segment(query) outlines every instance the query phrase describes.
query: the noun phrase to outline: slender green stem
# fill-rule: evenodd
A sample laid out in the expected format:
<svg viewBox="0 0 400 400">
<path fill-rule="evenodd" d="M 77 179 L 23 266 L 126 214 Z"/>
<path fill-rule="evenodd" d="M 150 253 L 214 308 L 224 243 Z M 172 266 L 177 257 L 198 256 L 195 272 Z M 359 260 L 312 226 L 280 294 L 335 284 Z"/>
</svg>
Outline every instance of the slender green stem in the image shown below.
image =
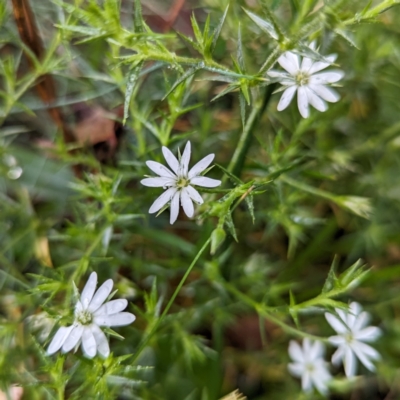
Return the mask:
<svg viewBox="0 0 400 400">
<path fill-rule="evenodd" d="M 261 102 L 259 101 L 252 110 L 247 120 L 237 146 L 230 163 L 228 167 L 228 171 L 235 175 L 239 175 L 243 167 L 246 155 L 250 147 L 254 129 L 259 121 L 261 116 L 265 110 L 268 104 L 272 94 L 275 88 L 275 84 L 267 86 L 264 96 Z M 223 181 L 227 179 L 226 174 L 223 179 Z"/>
<path fill-rule="evenodd" d="M 306 338 L 322 341 L 328 341 L 325 338 L 303 332 L 300 330 L 289 325 L 278 318 L 272 315 L 272 313 L 275 308 L 269 308 L 264 305 L 259 303 L 255 301 L 245 294 L 241 292 L 235 287 L 229 283 L 224 280 L 222 283 L 224 287 L 238 298 L 251 307 L 256 311 L 259 316 L 270 321 L 279 326 L 287 333 Z"/>
<path fill-rule="evenodd" d="M 167 304 L 163 312 L 152 327 L 146 337 L 143 339 L 135 353 L 132 362 L 133 362 L 137 359 L 154 334 L 169 311 L 176 298 L 189 275 L 198 260 L 210 243 L 211 237 L 207 239 L 207 240 L 199 251 L 196 255 L 192 262 L 189 266 L 170 299 Z"/>
</svg>

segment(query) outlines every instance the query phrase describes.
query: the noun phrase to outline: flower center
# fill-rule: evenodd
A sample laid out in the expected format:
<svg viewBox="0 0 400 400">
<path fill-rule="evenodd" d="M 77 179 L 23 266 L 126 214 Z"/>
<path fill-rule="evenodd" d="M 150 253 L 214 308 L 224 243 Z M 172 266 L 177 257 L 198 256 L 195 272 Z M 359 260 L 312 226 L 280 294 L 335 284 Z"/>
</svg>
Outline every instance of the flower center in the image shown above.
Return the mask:
<svg viewBox="0 0 400 400">
<path fill-rule="evenodd" d="M 351 332 L 345 334 L 345 339 L 348 344 L 351 344 L 353 341 L 354 340 L 353 335 Z"/>
<path fill-rule="evenodd" d="M 76 314 L 76 320 L 82 325 L 88 325 L 92 322 L 93 318 L 93 316 L 91 312 L 84 310 L 86 311 L 81 311 Z"/>
<path fill-rule="evenodd" d="M 190 182 L 190 180 L 184 177 L 180 177 L 176 182 L 176 186 L 179 188 L 183 188 L 188 186 Z"/>
<path fill-rule="evenodd" d="M 308 84 L 309 82 L 310 75 L 308 73 L 301 71 L 299 71 L 295 78 L 296 82 L 298 86 L 304 86 Z"/>
<path fill-rule="evenodd" d="M 305 368 L 308 372 L 312 373 L 313 371 L 314 373 L 315 367 L 313 364 L 309 363 L 308 362 L 305 366 Z"/>
</svg>

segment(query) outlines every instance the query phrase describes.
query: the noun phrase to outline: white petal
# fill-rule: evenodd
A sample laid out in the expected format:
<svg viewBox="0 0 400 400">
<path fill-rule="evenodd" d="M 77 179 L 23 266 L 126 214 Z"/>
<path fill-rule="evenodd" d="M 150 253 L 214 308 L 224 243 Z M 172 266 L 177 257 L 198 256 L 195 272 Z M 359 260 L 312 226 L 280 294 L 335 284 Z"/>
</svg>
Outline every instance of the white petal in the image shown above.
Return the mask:
<svg viewBox="0 0 400 400">
<path fill-rule="evenodd" d="M 334 345 L 336 346 L 340 346 L 346 343 L 346 340 L 344 336 L 340 335 L 336 336 L 332 336 L 328 338 L 329 342 Z"/>
<path fill-rule="evenodd" d="M 283 68 L 287 71 L 292 75 L 295 75 L 299 70 L 299 57 L 295 54 L 291 52 L 287 51 L 283 55 L 279 57 L 278 62 L 281 66 Z"/>
<path fill-rule="evenodd" d="M 104 314 L 105 315 L 109 315 L 114 314 L 123 310 L 127 307 L 128 303 L 129 302 L 125 299 L 119 299 L 111 301 L 110 301 L 102 305 L 94 314 L 95 316 Z"/>
<path fill-rule="evenodd" d="M 309 360 L 316 360 L 320 359 L 323 355 L 325 351 L 325 347 L 322 342 L 318 341 L 314 341 L 311 346 L 310 351 L 308 355 Z"/>
<path fill-rule="evenodd" d="M 309 84 L 309 88 L 313 90 L 316 94 L 326 101 L 331 102 L 333 103 L 338 101 L 340 98 L 340 96 L 336 91 L 329 87 L 320 84 L 314 85 L 316 84 Z"/>
<path fill-rule="evenodd" d="M 193 166 L 190 170 L 188 174 L 188 178 L 190 179 L 198 175 L 202 172 L 210 165 L 213 160 L 215 156 L 214 154 L 209 154 L 209 155 L 205 157 Z"/>
<path fill-rule="evenodd" d="M 346 349 L 342 346 L 338 348 L 332 356 L 331 360 L 333 365 L 338 366 L 341 362 L 344 357 L 345 350 Z"/>
<path fill-rule="evenodd" d="M 379 328 L 372 326 L 353 333 L 355 339 L 368 342 L 373 342 L 375 341 L 381 336 L 382 332 Z"/>
<path fill-rule="evenodd" d="M 302 86 L 298 88 L 297 96 L 298 106 L 299 111 L 303 118 L 308 118 L 309 114 L 309 106 L 306 88 Z"/>
<path fill-rule="evenodd" d="M 191 144 L 189 140 L 186 145 L 180 161 L 180 169 L 179 173 L 183 175 L 183 176 L 187 176 L 188 174 L 189 163 L 191 155 Z"/>
<path fill-rule="evenodd" d="M 113 287 L 113 280 L 109 279 L 103 283 L 99 288 L 93 297 L 93 298 L 89 305 L 88 309 L 90 312 L 94 312 L 102 305 L 109 295 L 110 294 Z"/>
<path fill-rule="evenodd" d="M 358 315 L 356 320 L 352 328 L 353 332 L 357 332 L 366 326 L 369 322 L 371 317 L 369 313 L 364 311 L 365 312 L 362 312 Z"/>
<path fill-rule="evenodd" d="M 317 389 L 323 395 L 327 393 L 327 383 L 331 378 L 330 374 L 325 370 L 327 369 L 324 369 L 319 371 L 311 377 L 314 385 Z"/>
<path fill-rule="evenodd" d="M 362 351 L 361 351 L 355 347 L 354 349 L 356 354 L 358 358 L 361 362 L 367 369 L 371 371 L 375 371 L 375 367 L 374 365 L 367 355 Z"/>
<path fill-rule="evenodd" d="M 351 377 L 355 375 L 357 366 L 357 360 L 352 350 L 348 347 L 345 349 L 344 366 L 345 372 L 347 377 Z"/>
<path fill-rule="evenodd" d="M 309 83 L 312 84 L 321 84 L 334 83 L 338 81 L 343 78 L 344 74 L 344 72 L 337 70 L 336 71 L 332 71 L 315 74 L 311 76 L 310 75 Z"/>
<path fill-rule="evenodd" d="M 291 75 L 288 74 L 284 72 L 275 70 L 269 70 L 267 74 L 271 77 L 275 78 L 290 79 Z"/>
<path fill-rule="evenodd" d="M 183 188 L 180 196 L 181 204 L 185 213 L 189 218 L 193 217 L 194 213 L 194 207 L 191 199 L 186 189 L 187 188 Z"/>
<path fill-rule="evenodd" d="M 194 185 L 212 188 L 219 186 L 221 183 L 221 181 L 219 180 L 209 178 L 201 176 L 199 176 L 192 178 L 190 181 L 191 184 Z"/>
<path fill-rule="evenodd" d="M 288 351 L 291 358 L 295 361 L 302 363 L 305 361 L 305 358 L 301 347 L 300 346 L 296 341 L 292 340 L 291 340 L 289 344 L 289 346 Z"/>
<path fill-rule="evenodd" d="M 296 84 L 292 86 L 289 86 L 283 93 L 278 104 L 277 109 L 279 111 L 281 111 L 288 107 L 296 92 L 297 88 Z"/>
<path fill-rule="evenodd" d="M 91 327 L 85 327 L 84 331 L 82 335 L 82 349 L 84 353 L 85 357 L 92 358 L 96 355 L 97 349 L 96 341 L 94 336 L 90 328 Z"/>
<path fill-rule="evenodd" d="M 301 71 L 309 73 L 308 72 L 309 70 L 313 64 L 313 60 L 307 57 L 303 57 L 303 59 L 301 65 Z"/>
<path fill-rule="evenodd" d="M 325 112 L 326 111 L 328 107 L 326 103 L 311 90 L 308 88 L 306 88 L 308 99 L 310 104 L 319 111 L 321 112 Z"/>
<path fill-rule="evenodd" d="M 168 168 L 161 164 L 157 162 L 153 161 L 146 161 L 147 166 L 155 173 L 160 176 L 162 177 L 175 178 L 176 180 L 176 177 Z"/>
<path fill-rule="evenodd" d="M 337 308 L 335 308 L 336 313 L 339 315 L 340 319 L 347 328 L 348 326 L 347 322 L 348 318 L 348 312 L 345 312 L 344 310 Z"/>
<path fill-rule="evenodd" d="M 155 213 L 157 212 L 167 204 L 171 199 L 176 192 L 178 190 L 174 187 L 168 189 L 163 193 L 154 201 L 149 210 L 149 214 Z"/>
<path fill-rule="evenodd" d="M 179 169 L 179 163 L 176 157 L 175 156 L 167 147 L 163 146 L 162 149 L 163 154 L 166 161 L 174 173 L 177 174 Z"/>
<path fill-rule="evenodd" d="M 168 177 L 153 177 L 151 178 L 146 178 L 141 180 L 140 183 L 145 186 L 150 187 L 165 187 L 172 186 L 175 184 L 176 180 Z"/>
<path fill-rule="evenodd" d="M 172 198 L 170 208 L 170 224 L 172 225 L 177 219 L 179 212 L 179 205 L 180 193 L 181 192 L 177 191 Z"/>
<path fill-rule="evenodd" d="M 192 200 L 198 204 L 203 204 L 203 202 L 204 202 L 202 198 L 196 189 L 195 190 L 192 186 L 188 185 L 186 188 L 187 191 Z"/>
<path fill-rule="evenodd" d="M 305 370 L 302 376 L 302 390 L 305 392 L 307 392 L 311 390 L 312 388 L 312 384 L 311 375 L 309 371 L 307 370 Z"/>
<path fill-rule="evenodd" d="M 109 345 L 106 337 L 102 330 L 95 324 L 91 324 L 91 330 L 95 339 L 97 347 L 98 352 L 105 358 L 109 357 L 110 352 Z"/>
<path fill-rule="evenodd" d="M 135 321 L 136 317 L 132 313 L 126 312 L 121 312 L 116 314 L 110 315 L 103 315 L 95 316 L 94 319 L 94 323 L 99 326 L 105 326 L 109 327 L 116 326 L 123 326 L 128 325 Z"/>
<path fill-rule="evenodd" d="M 350 328 L 352 328 L 358 316 L 362 311 L 362 308 L 360 304 L 355 302 L 352 302 L 349 307 L 349 310 L 347 319 L 347 323 Z"/>
<path fill-rule="evenodd" d="M 332 54 L 325 57 L 329 62 L 325 62 L 319 61 L 314 62 L 308 71 L 309 74 L 313 74 L 321 70 L 326 68 L 332 64 L 336 60 L 337 56 L 336 54 Z"/>
<path fill-rule="evenodd" d="M 78 343 L 81 339 L 84 328 L 82 325 L 74 325 L 73 328 L 64 342 L 63 346 L 62 347 L 62 352 L 66 353 L 73 349 Z"/>
<path fill-rule="evenodd" d="M 369 357 L 373 359 L 378 360 L 381 358 L 379 352 L 372 347 L 364 343 L 357 341 L 352 343 L 352 345 L 353 349 L 357 356 L 361 353 L 362 353 Z"/>
<path fill-rule="evenodd" d="M 346 326 L 334 315 L 329 313 L 325 313 L 325 317 L 328 322 L 331 326 L 337 333 L 342 334 L 348 332 L 348 330 Z"/>
<path fill-rule="evenodd" d="M 91 301 L 96 288 L 97 282 L 97 276 L 96 272 L 92 272 L 88 279 L 88 280 L 82 292 L 80 297 L 83 308 L 86 309 Z"/>
<path fill-rule="evenodd" d="M 296 377 L 300 377 L 302 376 L 304 371 L 304 367 L 302 364 L 296 363 L 289 363 L 288 365 L 288 369 L 291 374 Z"/>
<path fill-rule="evenodd" d="M 73 326 L 68 326 L 70 327 L 60 327 L 54 336 L 47 350 L 47 354 L 49 355 L 53 354 L 59 350 L 62 346 L 73 328 Z"/>
</svg>

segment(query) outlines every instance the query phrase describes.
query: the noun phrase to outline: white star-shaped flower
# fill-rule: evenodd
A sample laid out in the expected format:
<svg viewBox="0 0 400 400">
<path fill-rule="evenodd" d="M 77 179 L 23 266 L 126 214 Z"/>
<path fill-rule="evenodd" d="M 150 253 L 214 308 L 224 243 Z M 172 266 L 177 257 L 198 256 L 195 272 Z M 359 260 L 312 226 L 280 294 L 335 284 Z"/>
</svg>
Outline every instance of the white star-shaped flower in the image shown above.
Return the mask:
<svg viewBox="0 0 400 400">
<path fill-rule="evenodd" d="M 308 392 L 314 387 L 322 394 L 327 393 L 327 383 L 331 380 L 331 376 L 327 368 L 327 364 L 323 358 L 325 350 L 323 343 L 305 338 L 302 347 L 295 341 L 290 341 L 288 352 L 294 362 L 288 365 L 288 369 L 291 374 L 296 377 L 301 378 L 303 391 Z"/>
<path fill-rule="evenodd" d="M 268 75 L 274 78 L 278 78 L 280 83 L 286 87 L 280 99 L 277 109 L 281 111 L 287 108 L 297 91 L 297 101 L 299 111 L 303 118 L 308 118 L 310 112 L 309 107 L 310 104 L 319 111 L 324 112 L 328 107 L 326 102 L 337 102 L 340 98 L 339 94 L 327 85 L 333 83 L 338 82 L 345 74 L 339 70 L 332 70 L 327 72 L 317 73 L 326 68 L 335 61 L 337 56 L 334 54 L 325 57 L 328 62 L 320 61 L 315 61 L 307 57 L 302 58 L 293 52 L 288 51 L 279 57 L 278 62 L 287 72 L 284 72 L 272 70 L 268 72 Z M 312 43 L 309 47 L 315 50 L 315 43 Z"/>
<path fill-rule="evenodd" d="M 330 313 L 325 314 L 326 319 L 331 326 L 338 334 L 329 338 L 329 341 L 338 348 L 332 357 L 332 364 L 338 365 L 343 361 L 346 376 L 350 377 L 355 375 L 357 367 L 357 357 L 365 367 L 371 371 L 375 371 L 375 367 L 371 360 L 380 360 L 380 354 L 373 348 L 363 342 L 372 342 L 381 336 L 381 330 L 373 326 L 367 326 L 370 319 L 370 314 L 362 310 L 360 304 L 354 302 L 350 304 L 348 313 L 340 309 L 335 309 L 340 318 Z"/>
<path fill-rule="evenodd" d="M 50 355 L 61 349 L 63 353 L 68 352 L 82 344 L 82 349 L 86 357 L 93 358 L 97 352 L 104 357 L 108 357 L 110 351 L 107 339 L 100 327 L 124 326 L 132 323 L 136 317 L 132 314 L 128 312 L 120 312 L 127 307 L 128 302 L 124 299 L 114 300 L 104 303 L 111 292 L 113 285 L 112 279 L 105 281 L 95 293 L 97 282 L 97 274 L 92 272 L 75 307 L 75 319 L 73 325 L 66 327 L 60 327 L 48 347 L 47 352 Z"/>
<path fill-rule="evenodd" d="M 183 153 L 179 161 L 167 147 L 163 146 L 162 151 L 165 159 L 171 170 L 159 163 L 154 161 L 147 161 L 146 164 L 159 177 L 151 177 L 141 180 L 141 184 L 150 187 L 163 187 L 165 190 L 154 202 L 149 210 L 149 214 L 158 212 L 170 201 L 170 223 L 173 224 L 177 219 L 179 212 L 179 204 L 181 204 L 186 215 L 191 218 L 194 214 L 194 210 L 193 201 L 198 204 L 202 204 L 203 200 L 199 193 L 193 186 L 200 186 L 209 188 L 213 188 L 220 185 L 221 181 L 205 177 L 200 175 L 211 163 L 216 155 L 210 154 L 202 159 L 189 170 L 189 164 L 191 153 L 191 145 L 189 140 L 186 145 Z"/>
</svg>

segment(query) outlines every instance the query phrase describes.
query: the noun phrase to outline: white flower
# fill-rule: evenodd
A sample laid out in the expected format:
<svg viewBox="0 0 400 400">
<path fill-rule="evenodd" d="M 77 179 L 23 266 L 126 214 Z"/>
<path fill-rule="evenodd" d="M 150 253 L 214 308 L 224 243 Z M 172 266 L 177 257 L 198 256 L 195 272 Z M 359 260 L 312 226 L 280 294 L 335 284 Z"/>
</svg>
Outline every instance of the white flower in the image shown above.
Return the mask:
<svg viewBox="0 0 400 400">
<path fill-rule="evenodd" d="M 189 140 L 179 161 L 167 147 L 162 146 L 162 151 L 165 159 L 171 170 L 159 163 L 154 161 L 147 161 L 146 164 L 159 177 L 152 177 L 141 180 L 142 184 L 149 187 L 162 187 L 166 189 L 164 193 L 156 199 L 150 208 L 148 213 L 155 213 L 166 205 L 170 200 L 170 223 L 172 224 L 176 221 L 179 211 L 179 204 L 181 204 L 186 215 L 191 218 L 194 214 L 194 210 L 193 201 L 199 204 L 203 204 L 203 199 L 193 185 L 211 188 L 219 186 L 221 181 L 201 176 L 200 174 L 210 165 L 214 158 L 214 154 L 210 154 L 202 159 L 189 170 L 189 164 L 191 152 L 191 145 Z"/>
<path fill-rule="evenodd" d="M 289 364 L 288 368 L 291 374 L 297 377 L 301 378 L 303 391 L 307 392 L 311 390 L 313 386 L 322 394 L 327 393 L 327 383 L 331 380 L 331 376 L 325 364 L 327 364 L 323 358 L 325 347 L 321 342 L 315 341 L 314 342 L 305 337 L 302 348 L 296 341 L 290 341 L 289 348 L 289 354 L 294 362 Z"/>
<path fill-rule="evenodd" d="M 104 303 L 111 292 L 113 285 L 112 279 L 105 281 L 95 293 L 97 282 L 97 274 L 92 272 L 75 307 L 75 319 L 73 325 L 66 327 L 60 327 L 50 343 L 47 352 L 50 355 L 61 349 L 63 353 L 66 353 L 82 344 L 82 348 L 86 357 L 93 358 L 98 353 L 104 357 L 108 357 L 110 351 L 107 339 L 100 327 L 123 326 L 131 324 L 137 318 L 129 312 L 120 312 L 127 307 L 128 302 L 124 299 L 114 300 Z"/>
<path fill-rule="evenodd" d="M 287 72 L 283 72 L 272 70 L 267 73 L 272 77 L 280 79 L 280 83 L 286 87 L 282 95 L 277 108 L 279 112 L 287 108 L 297 91 L 297 101 L 300 114 L 306 119 L 309 115 L 309 103 L 319 111 L 324 112 L 328 107 L 326 102 L 337 102 L 340 98 L 339 94 L 331 88 L 325 85 L 337 82 L 345 75 L 341 70 L 333 70 L 326 72 L 316 73 L 326 68 L 335 61 L 337 56 L 334 54 L 325 57 L 328 62 L 318 61 L 305 57 L 301 60 L 301 57 L 292 52 L 288 51 L 279 57 L 278 62 Z M 312 43 L 309 47 L 315 50 L 315 43 Z"/>
<path fill-rule="evenodd" d="M 374 342 L 381 334 L 381 330 L 373 326 L 366 327 L 370 319 L 370 314 L 366 312 L 362 312 L 362 308 L 358 303 L 354 302 L 350 304 L 349 311 L 345 312 L 340 309 L 335 309 L 340 318 L 330 313 L 325 314 L 327 321 L 338 334 L 329 338 L 329 341 L 338 348 L 332 357 L 332 363 L 337 366 L 343 360 L 346 377 L 354 376 L 357 368 L 357 358 L 361 361 L 364 366 L 371 371 L 376 370 L 371 360 L 380 360 L 380 354 L 373 348 L 363 342 Z"/>
</svg>

